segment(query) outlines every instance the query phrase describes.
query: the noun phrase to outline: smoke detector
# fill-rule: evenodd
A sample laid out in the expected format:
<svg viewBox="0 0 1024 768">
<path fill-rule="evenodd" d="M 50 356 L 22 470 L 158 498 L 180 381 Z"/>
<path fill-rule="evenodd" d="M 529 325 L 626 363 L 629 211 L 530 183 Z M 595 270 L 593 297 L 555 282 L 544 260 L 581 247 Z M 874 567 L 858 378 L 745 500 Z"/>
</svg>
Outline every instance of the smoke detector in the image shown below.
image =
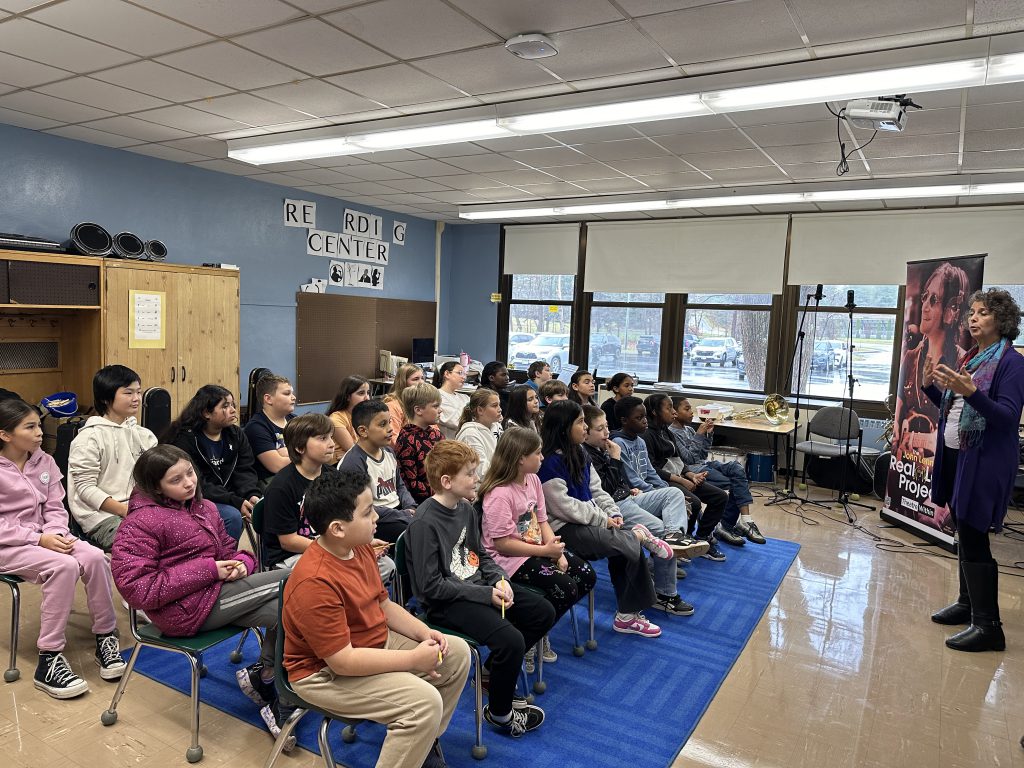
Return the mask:
<svg viewBox="0 0 1024 768">
<path fill-rule="evenodd" d="M 507 40 L 505 44 L 506 49 L 518 58 L 530 60 L 546 58 L 557 55 L 558 51 L 551 40 L 543 34 L 534 33 L 515 36 Z"/>
</svg>

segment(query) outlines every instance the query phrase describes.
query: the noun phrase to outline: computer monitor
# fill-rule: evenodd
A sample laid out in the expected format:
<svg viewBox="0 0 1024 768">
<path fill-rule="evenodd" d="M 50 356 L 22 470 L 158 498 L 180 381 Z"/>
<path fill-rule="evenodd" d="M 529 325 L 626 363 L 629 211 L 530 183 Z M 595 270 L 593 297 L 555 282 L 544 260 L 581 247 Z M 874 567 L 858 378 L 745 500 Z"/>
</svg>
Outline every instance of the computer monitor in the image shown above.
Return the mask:
<svg viewBox="0 0 1024 768">
<path fill-rule="evenodd" d="M 435 347 L 435 338 L 413 338 L 411 360 L 415 364 L 432 364 L 434 359 Z"/>
</svg>

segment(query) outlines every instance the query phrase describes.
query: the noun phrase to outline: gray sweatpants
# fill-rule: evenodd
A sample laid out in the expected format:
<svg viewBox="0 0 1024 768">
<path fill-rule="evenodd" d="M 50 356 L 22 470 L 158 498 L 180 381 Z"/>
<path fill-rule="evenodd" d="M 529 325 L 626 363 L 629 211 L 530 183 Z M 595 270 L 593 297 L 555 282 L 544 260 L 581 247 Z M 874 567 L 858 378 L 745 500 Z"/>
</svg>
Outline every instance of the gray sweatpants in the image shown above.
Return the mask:
<svg viewBox="0 0 1024 768">
<path fill-rule="evenodd" d="M 223 583 L 219 597 L 199 631 L 208 631 L 231 625 L 246 627 L 266 627 L 266 633 L 261 652 L 261 659 L 266 667 L 273 669 L 274 663 L 278 617 L 279 584 L 292 571 L 280 569 L 254 574 L 238 580 Z"/>
</svg>

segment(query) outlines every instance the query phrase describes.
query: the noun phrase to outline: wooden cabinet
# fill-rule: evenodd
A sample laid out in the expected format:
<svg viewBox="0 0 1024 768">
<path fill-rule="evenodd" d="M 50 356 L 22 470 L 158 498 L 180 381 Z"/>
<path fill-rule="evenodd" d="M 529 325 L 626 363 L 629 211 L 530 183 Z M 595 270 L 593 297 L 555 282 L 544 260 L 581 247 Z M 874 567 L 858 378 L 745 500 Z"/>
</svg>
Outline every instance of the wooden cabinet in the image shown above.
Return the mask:
<svg viewBox="0 0 1024 768">
<path fill-rule="evenodd" d="M 77 393 L 82 411 L 92 403 L 91 381 L 95 371 L 106 364 L 121 363 L 138 372 L 144 387 L 163 386 L 172 394 L 172 409 L 176 414 L 201 385 L 215 382 L 235 391 L 239 385 L 239 272 L 180 265 L 0 250 L 0 361 L 0 386 L 17 392 L 36 404 L 43 396 L 65 390 Z M 129 347 L 132 317 L 131 290 L 164 293 L 164 343 L 161 349 Z"/>
</svg>

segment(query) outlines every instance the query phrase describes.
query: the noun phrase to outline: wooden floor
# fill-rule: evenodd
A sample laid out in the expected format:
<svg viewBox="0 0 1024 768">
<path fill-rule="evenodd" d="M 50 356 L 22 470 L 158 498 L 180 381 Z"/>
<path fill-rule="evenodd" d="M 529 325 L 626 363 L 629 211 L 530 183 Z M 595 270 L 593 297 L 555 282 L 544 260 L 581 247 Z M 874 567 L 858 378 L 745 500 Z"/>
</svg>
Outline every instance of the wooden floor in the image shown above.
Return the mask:
<svg viewBox="0 0 1024 768">
<path fill-rule="evenodd" d="M 955 561 L 922 553 L 935 549 L 879 544 L 870 535 L 808 510 L 804 520 L 780 507 L 760 508 L 754 514 L 766 534 L 800 542 L 801 552 L 739 660 L 673 766 L 720 768 L 875 768 L 901 766 L 935 768 L 1024 767 L 1024 752 L 1019 743 L 1024 729 L 1024 578 L 1006 574 L 1000 578 L 1000 601 L 1009 649 L 1006 653 L 959 654 L 943 647 L 947 629 L 929 622 L 929 614 L 955 596 Z M 134 676 L 122 703 L 119 722 L 107 729 L 98 718 L 114 688 L 100 679 L 92 659 L 93 643 L 81 590 L 69 628 L 68 655 L 75 669 L 88 678 L 92 691 L 77 700 L 58 702 L 32 688 L 39 589 L 27 585 L 23 590 L 21 681 L 0 686 L 0 751 L 4 768 L 118 768 L 130 766 L 182 768 L 188 740 L 188 699 L 141 676 Z M 269 735 L 204 705 L 201 738 L 206 753 L 201 766 L 261 767 L 272 743 Z M 862 512 L 861 523 L 868 532 L 911 544 L 917 540 L 902 531 L 882 528 L 876 513 Z M 1024 560 L 1024 543 L 999 536 L 994 549 L 1001 564 Z M 298 750 L 277 763 L 283 768 L 305 768 L 319 764 L 314 755 Z M 5 588 L 0 599 L 0 616 L 7 616 L 9 597 Z M 6 622 L 3 618 L 0 654 L 7 658 Z M 728 557 L 742 557 L 744 552 L 725 547 Z M 1023 513 L 1011 510 L 1011 519 L 1024 520 Z M 122 634 L 129 637 L 123 610 Z"/>
</svg>

